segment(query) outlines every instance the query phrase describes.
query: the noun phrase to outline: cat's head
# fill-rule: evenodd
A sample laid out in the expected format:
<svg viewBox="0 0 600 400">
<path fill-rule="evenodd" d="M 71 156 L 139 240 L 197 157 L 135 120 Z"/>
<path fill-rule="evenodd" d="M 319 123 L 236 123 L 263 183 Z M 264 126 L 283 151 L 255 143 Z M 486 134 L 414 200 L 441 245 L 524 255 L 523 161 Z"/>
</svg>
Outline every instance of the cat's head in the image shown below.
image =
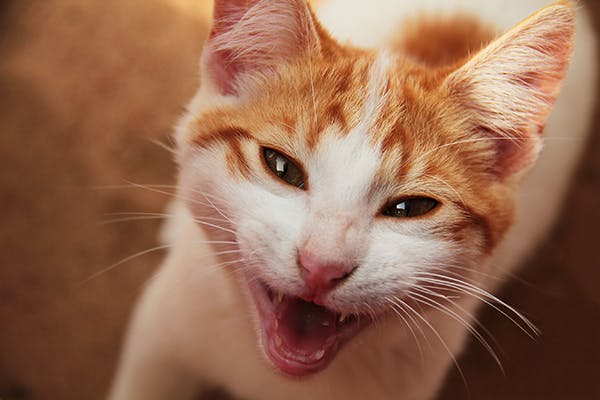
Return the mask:
<svg viewBox="0 0 600 400">
<path fill-rule="evenodd" d="M 327 366 L 341 345 L 370 323 L 371 317 L 383 315 L 435 290 L 458 288 L 451 284 L 486 261 L 512 222 L 517 182 L 538 156 L 542 130 L 567 69 L 573 39 L 574 13 L 566 1 L 547 7 L 469 57 L 453 65 L 431 68 L 389 51 L 361 50 L 336 43 L 320 25 L 303 0 L 216 0 L 213 30 L 202 54 L 202 85 L 178 131 L 181 194 L 198 220 L 223 253 L 225 268 L 236 269 L 241 287 L 250 294 L 248 307 L 257 315 L 258 339 L 267 358 L 280 370 L 293 375 L 308 375 Z"/>
</svg>

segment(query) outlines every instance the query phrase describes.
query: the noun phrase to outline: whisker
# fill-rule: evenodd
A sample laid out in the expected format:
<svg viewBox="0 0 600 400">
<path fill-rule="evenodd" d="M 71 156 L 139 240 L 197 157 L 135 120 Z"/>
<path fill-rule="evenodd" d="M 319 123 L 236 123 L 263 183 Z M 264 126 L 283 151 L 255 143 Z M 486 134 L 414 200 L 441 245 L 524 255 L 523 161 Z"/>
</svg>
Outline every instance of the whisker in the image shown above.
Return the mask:
<svg viewBox="0 0 600 400">
<path fill-rule="evenodd" d="M 433 262 L 429 262 L 428 266 L 431 270 L 449 274 L 458 278 L 464 278 L 464 276 L 450 270 L 453 270 L 451 269 L 464 271 L 468 273 L 491 279 L 497 281 L 503 281 L 506 276 L 500 276 L 494 275 L 478 270 L 474 268 L 470 268 L 462 265 L 451 263 Z M 405 266 L 410 266 L 418 269 L 422 265 L 413 263 L 410 263 Z"/>
<path fill-rule="evenodd" d="M 239 249 L 228 250 L 220 251 L 222 252 L 211 253 L 210 256 L 217 256 L 230 254 L 241 253 L 242 251 L 242 250 L 238 248 Z"/>
<path fill-rule="evenodd" d="M 234 222 L 221 211 L 209 198 L 206 193 L 201 193 L 204 197 L 209 203 L 212 208 L 216 210 L 219 214 L 229 222 L 232 224 L 234 224 Z"/>
<path fill-rule="evenodd" d="M 454 278 L 448 276 L 421 271 L 416 275 L 422 275 L 426 278 L 416 278 L 420 281 L 436 284 L 448 287 L 470 295 L 475 297 L 489 305 L 506 317 L 531 338 L 536 339 L 533 335 L 512 317 L 493 303 L 495 302 L 505 308 L 516 316 L 532 331 L 534 335 L 538 336 L 540 332 L 535 325 L 513 307 L 509 305 L 490 293 L 476 286 L 464 281 Z"/>
<path fill-rule="evenodd" d="M 448 307 L 424 295 L 410 290 L 407 295 L 415 301 L 420 302 L 431 307 L 452 318 L 455 320 L 470 332 L 482 345 L 492 357 L 499 367 L 503 374 L 505 373 L 504 368 L 499 358 L 488 342 L 485 339 L 472 325 L 457 313 Z M 413 288 L 413 290 L 417 290 L 419 288 Z M 467 316 L 473 319 L 471 315 Z M 445 296 L 442 296 L 445 300 Z"/>
<path fill-rule="evenodd" d="M 231 268 L 224 268 L 222 267 L 233 265 L 238 270 L 244 271 L 253 268 L 249 265 L 239 265 L 242 263 L 246 263 L 250 262 L 250 258 L 257 252 L 265 249 L 266 247 L 258 248 L 249 253 L 246 257 L 241 257 L 237 259 L 224 261 L 207 266 L 191 269 L 190 271 L 194 272 L 195 276 L 199 278 L 220 271 L 218 270 L 224 271 L 227 273 L 231 272 Z M 213 256 L 217 256 L 232 253 L 240 253 L 241 249 L 229 252 L 213 253 L 194 258 L 197 259 L 201 259 Z M 175 284 L 175 288 L 189 281 L 189 275 L 186 274 L 182 279 Z"/>
<path fill-rule="evenodd" d="M 201 225 L 207 226 L 210 227 L 226 232 L 233 234 L 235 236 L 238 234 L 234 231 L 230 229 L 223 227 L 219 225 L 214 224 L 207 222 L 195 220 L 195 222 Z"/>
<path fill-rule="evenodd" d="M 437 330 L 432 326 L 430 322 L 426 319 L 412 307 L 408 303 L 404 302 L 404 304 L 407 308 L 409 310 L 429 327 L 432 332 L 438 339 L 451 358 L 461 377 L 466 389 L 468 390 L 468 386 L 466 378 L 456 358 L 450 349 Z"/>
<path fill-rule="evenodd" d="M 431 179 L 433 179 L 445 185 L 451 189 L 461 202 L 466 207 L 466 203 L 463 198 L 455 188 L 448 182 L 442 178 L 437 176 L 426 174 L 422 174 L 423 177 L 427 177 Z"/>
<path fill-rule="evenodd" d="M 449 270 L 450 269 L 465 271 L 465 272 L 487 278 L 496 281 L 504 282 L 505 280 L 510 279 L 528 286 L 535 288 L 533 284 L 527 281 L 515 274 L 504 270 L 501 275 L 497 275 L 484 272 L 477 269 L 452 263 L 432 262 L 428 264 L 432 270 L 451 275 L 459 279 L 465 278 L 464 276 Z M 419 264 L 408 264 L 417 269 L 422 266 Z"/>
<path fill-rule="evenodd" d="M 105 189 L 137 188 L 165 195 L 188 202 L 213 208 L 228 222 L 233 224 L 234 222 L 221 211 L 208 197 L 218 198 L 215 196 L 207 193 L 192 189 L 192 193 L 201 194 L 208 202 L 208 204 L 200 201 L 196 199 L 182 196 L 177 192 L 178 186 L 174 185 L 154 185 L 142 184 L 126 181 L 128 185 L 122 185 L 104 186 L 98 188 Z M 176 191 L 174 192 L 167 191 L 163 189 L 172 189 Z"/>
<path fill-rule="evenodd" d="M 111 216 L 149 216 L 172 217 L 176 217 L 176 214 L 161 213 L 141 212 L 117 212 L 113 213 L 109 213 L 104 215 Z M 226 222 L 232 222 L 228 219 L 223 219 L 216 217 L 204 217 L 199 218 L 193 217 L 192 220 L 195 221 L 199 221 L 208 220 Z"/>
<path fill-rule="evenodd" d="M 139 221 L 150 220 L 163 220 L 168 217 L 158 216 L 139 216 L 135 217 L 134 216 L 130 217 L 126 217 L 106 220 L 96 223 L 96 225 L 106 225 L 125 222 Z"/>
<path fill-rule="evenodd" d="M 127 262 L 136 258 L 150 253 L 169 248 L 173 245 L 169 244 L 167 245 L 162 245 L 141 251 L 125 258 L 116 263 L 113 264 L 93 274 L 87 278 L 79 282 L 78 285 L 83 285 L 96 278 L 104 274 L 113 270 L 119 266 Z"/>
<path fill-rule="evenodd" d="M 376 326 L 379 322 L 377 315 L 374 311 L 372 307 L 366 302 L 362 302 L 361 304 L 368 309 L 367 310 L 367 311 L 371 319 L 374 323 Z"/>
<path fill-rule="evenodd" d="M 111 271 L 120 266 L 134 259 L 150 253 L 171 248 L 173 244 L 163 244 L 165 245 L 156 246 L 136 253 L 130 256 L 126 257 L 115 263 L 91 275 L 78 283 L 78 285 L 83 285 L 100 276 Z M 225 244 L 234 245 L 238 242 L 228 241 L 194 241 L 195 244 Z M 226 250 L 221 252 L 206 254 L 204 258 L 210 256 L 215 256 L 242 252 L 239 248 L 232 250 Z"/>
<path fill-rule="evenodd" d="M 155 138 L 151 138 L 153 139 L 149 139 L 150 142 L 165 150 L 172 155 L 176 156 L 177 154 L 176 149 L 172 147 L 171 147 L 160 140 Z"/>
<path fill-rule="evenodd" d="M 513 137 L 478 137 L 472 138 L 458 140 L 453 142 L 447 143 L 442 144 L 419 155 L 415 163 L 413 164 L 417 164 L 421 162 L 423 158 L 444 148 L 462 144 L 492 141 L 508 141 L 515 142 L 518 146 L 518 144 Z"/>
<path fill-rule="evenodd" d="M 498 350 L 502 354 L 506 354 L 498 341 L 494 335 L 480 322 L 476 316 L 471 313 L 464 308 L 456 301 L 453 300 L 461 297 L 459 296 L 465 293 L 459 293 L 456 291 L 453 292 L 460 295 L 455 297 L 450 297 L 437 292 L 436 291 L 439 287 L 432 286 L 426 285 L 420 285 L 418 288 L 434 296 L 439 297 L 448 301 L 455 307 L 462 312 L 479 327 L 478 328 L 482 330 L 485 335 L 491 339 L 494 345 Z M 449 289 L 440 288 L 443 290 L 447 290 Z"/>
<path fill-rule="evenodd" d="M 396 296 L 393 297 L 394 301 L 395 299 L 395 304 L 401 308 L 405 313 L 405 315 L 409 318 L 413 325 L 419 332 L 421 335 L 426 341 L 430 349 L 434 349 L 430 341 L 428 336 L 426 335 L 425 334 L 421 326 L 418 322 L 412 315 L 412 314 L 407 311 L 406 307 L 408 307 L 408 304 L 404 301 Z"/>
<path fill-rule="evenodd" d="M 127 222 L 131 221 L 146 220 L 160 220 L 169 218 L 175 215 L 171 214 L 153 213 L 127 212 L 123 212 L 119 213 L 106 214 L 116 216 L 122 215 L 122 218 L 117 218 L 104 221 L 98 222 L 98 225 L 104 225 L 114 223 Z M 200 219 L 196 218 L 192 218 L 193 221 L 200 224 L 204 221 L 205 222 L 209 221 L 220 222 L 227 222 L 221 218 L 211 217 L 204 217 Z"/>
<path fill-rule="evenodd" d="M 505 280 L 505 276 L 494 275 L 486 272 L 480 271 L 474 268 L 470 268 L 458 265 L 453 265 L 449 268 L 467 272 L 469 274 L 477 275 L 481 277 L 487 278 L 496 281 L 501 281 L 501 282 Z M 452 271 L 447 270 L 448 265 L 443 265 L 429 264 L 435 267 L 431 270 L 436 270 L 442 272 L 447 273 L 459 279 L 465 278 L 464 276 Z"/>
<path fill-rule="evenodd" d="M 184 201 L 196 204 L 205 206 L 209 207 L 212 205 L 204 203 L 193 198 L 185 197 L 177 193 L 178 186 L 168 185 L 145 185 L 125 180 L 128 185 L 113 186 L 103 187 L 104 188 L 137 188 L 146 190 L 152 192 L 161 194 Z M 192 190 L 193 193 L 197 193 L 206 196 L 206 194 L 195 190 Z M 170 192 L 162 189 L 174 189 L 176 192 Z"/>
<path fill-rule="evenodd" d="M 145 189 L 149 188 L 166 189 L 178 189 L 178 185 L 154 184 L 138 184 L 138 186 L 135 186 L 129 183 L 128 184 L 108 185 L 99 185 L 90 187 L 93 190 L 112 190 L 127 189 L 138 188 L 140 187 Z M 129 182 L 126 179 L 125 182 Z"/>
<path fill-rule="evenodd" d="M 203 278 L 206 276 L 219 271 L 229 271 L 229 269 L 224 267 L 238 263 L 243 262 L 244 258 L 243 257 L 235 260 L 224 261 L 214 264 L 200 268 L 191 270 L 188 272 L 193 272 L 196 278 Z M 182 279 L 175 283 L 174 288 L 175 289 L 179 288 L 182 285 L 189 282 L 189 275 L 186 274 Z"/>
<path fill-rule="evenodd" d="M 411 334 L 414 339 L 418 349 L 421 361 L 424 362 L 424 356 L 421 344 L 417 337 L 415 332 L 408 320 L 404 317 L 403 313 L 405 312 L 403 308 L 398 304 L 396 304 L 394 300 L 387 297 L 384 299 L 390 304 L 395 315 L 401 319 L 407 327 L 411 333 Z M 421 332 L 423 335 L 424 336 L 423 332 Z"/>
</svg>

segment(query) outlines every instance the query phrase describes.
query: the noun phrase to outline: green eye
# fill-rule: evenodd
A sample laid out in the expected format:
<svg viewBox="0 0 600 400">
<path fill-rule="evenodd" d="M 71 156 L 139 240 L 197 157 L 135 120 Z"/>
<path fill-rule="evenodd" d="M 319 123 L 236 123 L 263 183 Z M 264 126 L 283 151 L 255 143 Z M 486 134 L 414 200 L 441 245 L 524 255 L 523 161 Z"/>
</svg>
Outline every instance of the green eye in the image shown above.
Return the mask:
<svg viewBox="0 0 600 400">
<path fill-rule="evenodd" d="M 433 199 L 422 197 L 423 198 L 415 197 L 393 202 L 386 206 L 383 211 L 383 215 L 396 218 L 412 218 L 422 216 L 429 213 L 438 206 L 439 202 Z"/>
<path fill-rule="evenodd" d="M 305 179 L 302 170 L 285 156 L 274 150 L 268 148 L 264 148 L 263 153 L 266 164 L 272 173 L 282 180 L 289 184 L 304 190 L 305 184 Z"/>
</svg>

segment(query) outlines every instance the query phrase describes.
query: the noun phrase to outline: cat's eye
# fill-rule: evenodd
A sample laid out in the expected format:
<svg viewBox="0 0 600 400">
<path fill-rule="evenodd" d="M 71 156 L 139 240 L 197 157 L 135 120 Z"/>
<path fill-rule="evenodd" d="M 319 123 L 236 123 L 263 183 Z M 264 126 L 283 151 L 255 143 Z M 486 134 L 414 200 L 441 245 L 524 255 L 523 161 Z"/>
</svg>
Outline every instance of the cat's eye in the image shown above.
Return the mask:
<svg viewBox="0 0 600 400">
<path fill-rule="evenodd" d="M 412 218 L 422 216 L 427 214 L 434 210 L 439 205 L 438 201 L 430 198 L 422 197 L 416 197 L 412 198 L 408 198 L 397 201 L 391 202 L 383 209 L 382 214 L 386 216 L 397 218 Z"/>
<path fill-rule="evenodd" d="M 263 153 L 264 159 L 267 166 L 272 173 L 285 182 L 301 189 L 305 189 L 305 179 L 303 171 L 293 162 L 289 158 L 278 152 L 272 149 L 264 148 Z"/>
</svg>

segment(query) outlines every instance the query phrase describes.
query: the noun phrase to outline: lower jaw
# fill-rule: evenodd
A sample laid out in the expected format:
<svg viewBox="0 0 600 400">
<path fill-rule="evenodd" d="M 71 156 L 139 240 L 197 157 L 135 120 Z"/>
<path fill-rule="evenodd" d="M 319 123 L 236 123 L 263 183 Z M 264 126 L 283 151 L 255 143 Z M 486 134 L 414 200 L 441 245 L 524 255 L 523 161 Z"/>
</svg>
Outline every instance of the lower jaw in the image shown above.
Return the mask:
<svg viewBox="0 0 600 400">
<path fill-rule="evenodd" d="M 335 355 L 335 352 L 329 357 L 324 357 L 319 360 L 312 362 L 302 362 L 286 356 L 282 355 L 280 350 L 276 349 L 274 343 L 268 339 L 266 334 L 263 334 L 263 342 L 265 354 L 277 371 L 289 377 L 296 378 L 305 378 L 313 375 L 325 369 L 330 363 Z"/>
<path fill-rule="evenodd" d="M 251 292 L 258 310 L 262 345 L 265 356 L 272 365 L 276 371 L 282 373 L 286 376 L 294 378 L 307 378 L 326 369 L 334 359 L 341 348 L 361 331 L 371 324 L 371 318 L 365 317 L 361 320 L 357 320 L 348 325 L 339 327 L 337 334 L 325 343 L 322 350 L 316 351 L 312 354 L 308 355 L 300 355 L 292 351 L 286 351 L 285 346 L 282 342 L 277 332 L 278 326 L 277 318 L 270 313 L 273 311 L 265 311 L 265 307 L 258 304 L 265 299 L 258 299 L 256 295 L 256 288 L 251 288 Z"/>
</svg>

